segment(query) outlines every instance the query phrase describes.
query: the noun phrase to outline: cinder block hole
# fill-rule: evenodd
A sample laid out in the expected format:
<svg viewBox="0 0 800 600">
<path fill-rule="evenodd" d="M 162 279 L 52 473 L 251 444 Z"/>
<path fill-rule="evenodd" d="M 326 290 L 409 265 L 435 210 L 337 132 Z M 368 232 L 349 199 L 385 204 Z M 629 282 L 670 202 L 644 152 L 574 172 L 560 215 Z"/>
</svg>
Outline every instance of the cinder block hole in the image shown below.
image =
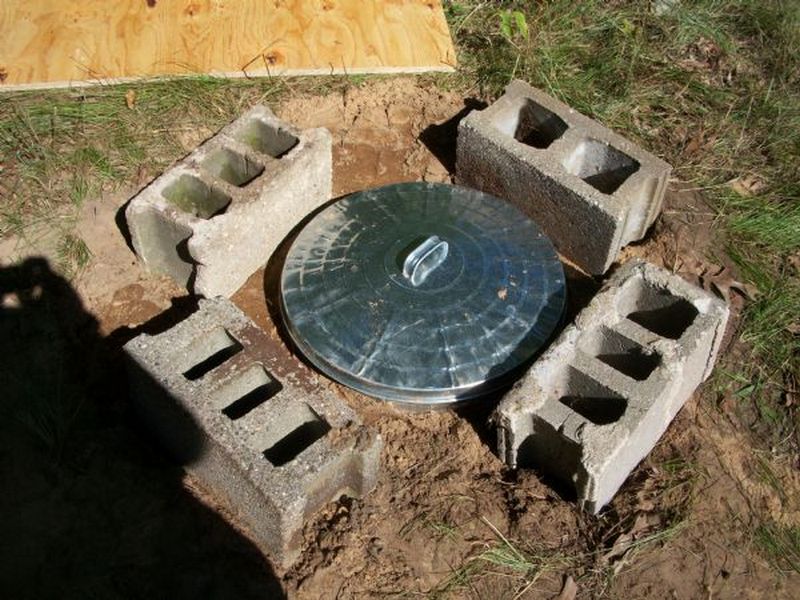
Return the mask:
<svg viewBox="0 0 800 600">
<path fill-rule="evenodd" d="M 303 404 L 299 411 L 294 412 L 291 416 L 293 417 L 294 427 L 285 432 L 262 453 L 274 466 L 279 467 L 293 460 L 303 451 L 322 438 L 331 430 L 330 425 L 316 414 L 309 406 Z"/>
<path fill-rule="evenodd" d="M 139 241 L 142 254 L 149 268 L 155 271 L 167 274 L 174 278 L 179 285 L 187 285 L 191 279 L 195 268 L 195 264 L 188 250 L 188 241 L 192 234 L 192 230 L 167 218 L 163 214 L 156 210 L 148 208 L 138 216 Z"/>
<path fill-rule="evenodd" d="M 280 127 L 270 125 L 259 119 L 255 118 L 248 121 L 234 136 L 238 140 L 248 145 L 256 151 L 274 158 L 281 158 L 299 143 L 298 138 Z"/>
<path fill-rule="evenodd" d="M 581 344 L 581 350 L 631 378 L 638 381 L 646 380 L 661 362 L 661 357 L 657 352 L 648 351 L 639 344 L 611 329 L 603 327 Z"/>
<path fill-rule="evenodd" d="M 203 168 L 212 174 L 235 186 L 242 187 L 249 183 L 263 172 L 264 167 L 254 162 L 242 155 L 225 148 L 217 150 L 208 156 L 202 163 Z"/>
<path fill-rule="evenodd" d="M 568 372 L 559 401 L 594 424 L 603 425 L 614 423 L 622 417 L 627 407 L 627 400 L 585 374 L 572 367 L 568 367 Z"/>
<path fill-rule="evenodd" d="M 513 137 L 520 142 L 539 149 L 544 149 L 550 146 L 555 140 L 559 139 L 568 128 L 567 124 L 556 114 L 528 98 L 519 111 L 517 124 Z"/>
<path fill-rule="evenodd" d="M 627 318 L 654 333 L 662 337 L 675 340 L 679 339 L 692 324 L 699 313 L 698 309 L 690 302 L 684 298 L 676 296 L 666 289 L 653 286 L 641 279 L 635 279 L 620 297 L 618 309 Z"/>
<path fill-rule="evenodd" d="M 175 245 L 175 252 L 178 258 L 185 263 L 189 265 L 193 265 L 197 263 L 196 262 L 191 255 L 188 245 L 190 237 L 179 240 Z"/>
<path fill-rule="evenodd" d="M 219 214 L 224 213 L 231 201 L 231 197 L 218 189 L 207 184 L 198 178 L 189 174 L 182 174 L 178 179 L 164 188 L 162 194 L 165 199 L 180 210 L 203 219 L 208 219 Z"/>
<path fill-rule="evenodd" d="M 579 177 L 601 192 L 607 194 L 613 193 L 633 174 L 639 169 L 640 163 L 619 150 L 605 143 L 592 139 L 582 140 L 562 164 L 568 172 Z"/>
<path fill-rule="evenodd" d="M 254 364 L 239 375 L 225 383 L 215 396 L 215 403 L 225 415 L 232 420 L 238 420 L 280 392 L 282 388 L 281 384 L 270 376 L 261 364 Z"/>
<path fill-rule="evenodd" d="M 233 338 L 224 328 L 220 327 L 194 341 L 188 350 L 190 355 L 188 363 L 193 365 L 183 373 L 184 377 L 191 381 L 199 379 L 240 352 L 243 348 L 240 342 Z"/>
<path fill-rule="evenodd" d="M 576 495 L 575 481 L 580 470 L 581 448 L 579 443 L 564 436 L 551 423 L 534 415 L 527 417 L 532 419 L 534 432 L 523 439 L 517 450 L 516 463 L 518 468 L 533 468 L 538 471 L 537 476 L 548 485 L 552 487 L 565 499 L 574 500 Z"/>
</svg>

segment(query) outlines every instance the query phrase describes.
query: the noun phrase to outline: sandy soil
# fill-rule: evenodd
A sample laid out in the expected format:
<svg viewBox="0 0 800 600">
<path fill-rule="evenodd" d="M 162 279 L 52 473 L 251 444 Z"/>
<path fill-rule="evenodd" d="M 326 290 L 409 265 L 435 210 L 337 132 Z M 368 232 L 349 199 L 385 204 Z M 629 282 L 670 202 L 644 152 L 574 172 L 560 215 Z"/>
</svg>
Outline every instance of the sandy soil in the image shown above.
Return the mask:
<svg viewBox="0 0 800 600">
<path fill-rule="evenodd" d="M 492 401 L 456 412 L 406 413 L 330 383 L 383 437 L 385 444 L 378 487 L 364 500 L 342 499 L 326 507 L 305 528 L 305 548 L 298 562 L 287 572 L 276 573 L 290 598 L 358 598 L 392 596 L 438 596 L 480 598 L 556 598 L 569 575 L 578 583 L 578 597 L 661 598 L 797 598 L 798 575 L 778 575 L 754 549 L 752 530 L 765 515 L 783 524 L 799 524 L 800 480 L 796 469 L 778 459 L 769 462 L 781 486 L 770 485 L 762 475 L 749 431 L 727 392 L 709 382 L 691 399 L 652 454 L 636 469 L 608 509 L 598 518 L 579 513 L 567 493 L 531 472 L 510 472 L 493 453 L 493 432 L 484 425 Z M 480 106 L 480 99 L 466 99 L 454 92 L 444 92 L 411 78 L 377 81 L 324 97 L 292 97 L 276 110 L 281 117 L 302 127 L 325 126 L 334 134 L 334 195 L 399 181 L 451 181 L 454 164 L 455 122 L 466 106 Z M 116 226 L 116 214 L 135 188 L 84 205 L 79 231 L 93 253 L 93 261 L 74 284 L 87 310 L 97 318 L 100 335 L 123 340 L 165 309 L 192 305 L 185 292 L 167 279 L 143 273 Z M 647 240 L 627 249 L 622 257 L 644 256 L 729 299 L 734 313 L 727 337 L 727 355 L 737 355 L 735 328 L 744 301 L 732 267 L 714 246 L 713 214 L 698 195 L 673 184 L 664 213 Z M 263 270 L 256 273 L 232 299 L 265 330 L 283 336 L 275 311 L 275 280 L 281 264 L 278 256 Z M 488 548 L 503 545 L 502 537 L 541 562 L 536 579 L 475 558 Z M 205 505 L 217 508 L 240 533 L 247 531 L 190 477 L 182 485 Z M 573 314 L 599 283 L 573 274 L 570 279 Z M 669 534 L 659 541 L 636 545 L 666 529 Z"/>
</svg>

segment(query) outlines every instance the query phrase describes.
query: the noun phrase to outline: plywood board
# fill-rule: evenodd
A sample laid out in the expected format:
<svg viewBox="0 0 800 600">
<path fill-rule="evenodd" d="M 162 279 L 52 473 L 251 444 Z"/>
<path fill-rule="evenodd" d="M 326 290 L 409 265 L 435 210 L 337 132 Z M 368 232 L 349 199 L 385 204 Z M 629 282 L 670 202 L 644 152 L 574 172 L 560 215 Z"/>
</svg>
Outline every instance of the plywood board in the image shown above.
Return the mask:
<svg viewBox="0 0 800 600">
<path fill-rule="evenodd" d="M 455 54 L 440 0 L 13 0 L 0 0 L 0 90 L 73 85 L 94 82 L 199 73 L 208 73 L 232 77 L 299 74 L 414 72 L 453 69 Z"/>
</svg>

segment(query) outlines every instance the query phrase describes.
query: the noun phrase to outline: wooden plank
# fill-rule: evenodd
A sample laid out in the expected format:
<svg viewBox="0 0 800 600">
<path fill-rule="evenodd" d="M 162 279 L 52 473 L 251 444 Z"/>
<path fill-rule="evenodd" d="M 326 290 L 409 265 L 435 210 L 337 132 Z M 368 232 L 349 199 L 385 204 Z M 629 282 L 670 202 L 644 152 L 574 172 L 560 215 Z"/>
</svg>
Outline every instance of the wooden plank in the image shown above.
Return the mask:
<svg viewBox="0 0 800 600">
<path fill-rule="evenodd" d="M 413 72 L 452 69 L 457 61 L 440 0 L 59 0 L 0 0 L 0 90 L 63 86 L 153 77 L 205 73 L 230 77 L 307 74 Z"/>
</svg>

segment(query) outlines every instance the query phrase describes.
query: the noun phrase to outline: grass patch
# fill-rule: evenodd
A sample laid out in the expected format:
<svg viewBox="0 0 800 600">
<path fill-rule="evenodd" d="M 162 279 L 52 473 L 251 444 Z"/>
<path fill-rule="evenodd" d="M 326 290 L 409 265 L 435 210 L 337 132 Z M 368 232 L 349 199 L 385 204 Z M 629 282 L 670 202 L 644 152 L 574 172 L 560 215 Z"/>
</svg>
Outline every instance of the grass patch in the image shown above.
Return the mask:
<svg viewBox="0 0 800 600">
<path fill-rule="evenodd" d="M 58 250 L 60 270 L 70 276 L 75 275 L 88 265 L 91 258 L 91 253 L 84 240 L 72 233 L 66 233 L 60 240 Z"/>
<path fill-rule="evenodd" d="M 254 102 L 271 99 L 287 87 L 285 83 L 272 80 L 231 80 L 209 77 L 192 77 L 177 80 L 60 90 L 24 92 L 5 94 L 0 105 L 0 191 L 4 199 L 0 212 L 0 237 L 10 234 L 20 235 L 33 226 L 70 214 L 87 198 L 155 174 L 186 153 L 187 149 L 226 123 Z M 75 245 L 67 239 L 68 253 Z"/>
<path fill-rule="evenodd" d="M 800 574 L 800 527 L 794 526 L 789 527 L 774 523 L 768 523 L 758 527 L 754 535 L 755 542 L 764 556 L 774 568 L 783 571 L 793 571 Z"/>
<path fill-rule="evenodd" d="M 453 539 L 458 536 L 458 526 L 449 522 L 446 517 L 442 518 L 432 518 L 430 511 L 426 511 L 417 515 L 401 527 L 399 531 L 399 535 L 407 539 L 415 531 L 419 529 L 426 529 L 436 541 L 444 538 Z"/>
<path fill-rule="evenodd" d="M 475 589 L 477 579 L 498 576 L 511 581 L 508 598 L 520 598 L 545 576 L 552 575 L 560 575 L 567 570 L 578 565 L 585 555 L 572 555 L 557 548 L 549 547 L 543 544 L 528 544 L 523 550 L 521 545 L 513 543 L 492 524 L 487 519 L 483 518 L 484 523 L 491 529 L 497 540 L 470 557 L 432 590 L 428 596 L 433 599 L 446 598 L 457 592 L 471 591 L 473 595 L 480 593 Z"/>
<path fill-rule="evenodd" d="M 560 578 L 566 574 L 572 575 L 582 588 L 597 591 L 607 590 L 614 578 L 643 551 L 666 543 L 682 531 L 686 524 L 683 506 L 675 512 L 657 517 L 639 512 L 608 518 L 598 523 L 594 521 L 586 535 L 565 545 L 556 545 L 535 541 L 520 542 L 511 540 L 484 517 L 484 522 L 496 538 L 452 570 L 429 594 L 429 598 L 465 597 L 482 597 L 486 589 L 493 589 L 498 597 L 513 599 L 524 597 L 529 591 L 556 588 Z M 692 466 L 675 464 L 675 473 L 668 474 L 667 480 L 680 479 L 682 483 Z M 660 490 L 661 500 L 668 505 L 666 497 L 676 490 Z"/>
</svg>

